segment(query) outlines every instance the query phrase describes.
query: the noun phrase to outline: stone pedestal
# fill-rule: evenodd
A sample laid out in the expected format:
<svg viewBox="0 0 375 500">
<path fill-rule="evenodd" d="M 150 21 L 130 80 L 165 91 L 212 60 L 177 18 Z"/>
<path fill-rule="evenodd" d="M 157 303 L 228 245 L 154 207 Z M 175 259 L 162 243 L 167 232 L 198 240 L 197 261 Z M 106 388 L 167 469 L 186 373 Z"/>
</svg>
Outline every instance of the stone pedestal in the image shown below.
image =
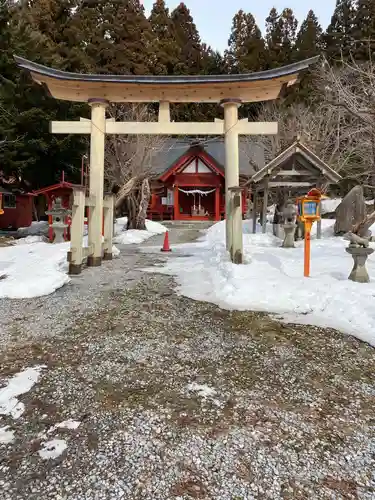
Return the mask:
<svg viewBox="0 0 375 500">
<path fill-rule="evenodd" d="M 295 232 L 297 225 L 293 223 L 287 223 L 282 226 L 283 228 L 285 237 L 282 246 L 284 248 L 294 248 L 295 234 Z"/>
<path fill-rule="evenodd" d="M 65 242 L 64 235 L 65 232 L 69 225 L 61 222 L 55 222 L 51 224 L 51 228 L 53 229 L 55 237 L 53 243 L 56 244 Z"/>
<path fill-rule="evenodd" d="M 362 283 L 368 283 L 370 280 L 366 267 L 366 263 L 368 256 L 374 252 L 374 248 L 367 248 L 349 245 L 345 250 L 352 256 L 354 261 L 354 265 L 352 270 L 348 278 L 349 279 L 355 282 Z"/>
</svg>

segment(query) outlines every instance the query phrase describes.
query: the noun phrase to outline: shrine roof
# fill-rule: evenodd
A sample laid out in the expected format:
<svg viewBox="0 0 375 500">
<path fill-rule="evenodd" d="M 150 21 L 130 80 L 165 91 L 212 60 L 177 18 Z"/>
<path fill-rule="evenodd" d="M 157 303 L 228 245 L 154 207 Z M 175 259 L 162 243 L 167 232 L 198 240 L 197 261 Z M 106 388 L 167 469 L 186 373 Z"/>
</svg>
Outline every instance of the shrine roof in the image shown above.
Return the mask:
<svg viewBox="0 0 375 500">
<path fill-rule="evenodd" d="M 306 70 L 317 61 L 318 57 L 312 58 L 286 66 L 260 72 L 237 74 L 213 75 L 121 75 L 72 73 L 51 68 L 33 62 L 18 56 L 14 56 L 15 60 L 19 67 L 27 71 L 36 82 L 46 87 L 51 96 L 60 99 L 81 102 L 86 102 L 90 99 L 100 98 L 113 102 L 158 102 L 162 101 L 177 102 L 219 102 L 223 99 L 239 99 L 245 102 L 252 102 L 276 99 L 284 87 L 295 84 L 300 73 Z"/>
<path fill-rule="evenodd" d="M 224 172 L 225 154 L 224 140 L 204 140 L 200 143 L 196 144 L 191 140 L 178 140 L 168 139 L 161 149 L 156 150 L 151 159 L 151 163 L 152 173 L 157 177 L 173 168 L 183 156 L 187 155 L 187 161 L 193 157 L 198 155 L 200 150 L 211 156 L 216 165 L 216 167 Z M 239 163 L 240 175 L 249 178 L 255 171 L 254 166 L 261 169 L 264 165 L 264 150 L 257 144 L 252 144 L 245 138 L 239 137 Z"/>
<path fill-rule="evenodd" d="M 249 181 L 249 183 L 257 184 L 266 178 L 276 178 L 284 168 L 294 168 L 293 165 L 294 160 L 301 164 L 304 168 L 311 169 L 311 176 L 317 178 L 320 176 L 330 183 L 338 183 L 342 178 L 340 175 L 320 158 L 310 149 L 298 140 L 285 149 L 276 157 L 253 175 Z M 294 172 L 298 175 L 306 175 L 306 173 L 297 170 Z"/>
</svg>

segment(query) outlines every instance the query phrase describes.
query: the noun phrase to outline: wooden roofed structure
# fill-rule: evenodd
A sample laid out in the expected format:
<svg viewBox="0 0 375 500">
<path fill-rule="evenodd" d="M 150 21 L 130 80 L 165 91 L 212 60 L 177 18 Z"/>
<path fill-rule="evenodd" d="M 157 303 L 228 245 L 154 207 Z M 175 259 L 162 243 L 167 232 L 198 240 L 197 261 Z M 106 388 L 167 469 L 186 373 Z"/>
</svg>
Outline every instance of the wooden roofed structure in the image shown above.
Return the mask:
<svg viewBox="0 0 375 500">
<path fill-rule="evenodd" d="M 251 187 L 253 194 L 253 233 L 256 233 L 256 221 L 258 196 L 261 192 L 263 196 L 262 217 L 261 215 L 263 233 L 266 232 L 268 198 L 271 189 L 281 189 L 288 193 L 288 196 L 298 196 L 304 194 L 313 187 L 320 189 L 327 184 L 337 184 L 342 178 L 339 174 L 328 165 L 298 139 L 293 144 L 283 151 L 275 158 L 252 176 L 248 183 Z"/>
<path fill-rule="evenodd" d="M 241 74 L 213 75 L 174 75 L 170 76 L 160 75 L 118 75 L 96 74 L 79 74 L 53 69 L 27 60 L 15 55 L 15 62 L 22 68 L 29 72 L 34 81 L 44 86 L 52 97 L 59 99 L 80 102 L 88 102 L 92 99 L 105 99 L 110 102 L 173 102 L 177 103 L 194 102 L 220 102 L 224 99 L 235 99 L 244 102 L 257 102 L 277 99 L 284 88 L 294 84 L 298 80 L 299 74 L 317 61 L 317 57 L 278 68 L 260 72 Z"/>
</svg>

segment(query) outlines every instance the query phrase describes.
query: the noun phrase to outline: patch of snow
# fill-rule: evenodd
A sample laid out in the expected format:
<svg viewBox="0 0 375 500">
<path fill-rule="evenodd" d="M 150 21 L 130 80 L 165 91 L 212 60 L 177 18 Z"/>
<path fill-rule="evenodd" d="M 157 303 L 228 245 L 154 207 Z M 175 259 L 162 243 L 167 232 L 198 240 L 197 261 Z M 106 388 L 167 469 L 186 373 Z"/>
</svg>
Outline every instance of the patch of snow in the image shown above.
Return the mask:
<svg viewBox="0 0 375 500">
<path fill-rule="evenodd" d="M 45 237 L 43 236 L 31 235 L 29 236 L 23 237 L 14 241 L 14 244 L 17 245 L 30 244 L 42 242 L 46 242 L 47 241 Z"/>
<path fill-rule="evenodd" d="M 17 234 L 21 237 L 34 236 L 46 236 L 48 233 L 49 226 L 48 221 L 34 221 L 30 226 L 26 227 L 22 227 L 17 230 Z"/>
<path fill-rule="evenodd" d="M 336 208 L 339 206 L 342 201 L 342 198 L 329 198 L 321 200 L 321 214 L 323 215 L 327 213 L 330 213 L 335 212 Z"/>
<path fill-rule="evenodd" d="M 47 367 L 44 365 L 40 365 L 34 367 L 28 368 L 18 373 L 8 380 L 5 386 L 0 389 L 0 415 L 8 415 L 15 419 L 19 418 L 24 413 L 24 404 L 17 399 L 17 397 L 27 392 L 38 382 L 42 369 Z"/>
<path fill-rule="evenodd" d="M 70 248 L 70 242 L 55 244 L 34 241 L 35 236 L 28 236 L 26 240 L 32 238 L 32 241 L 23 241 L 23 244 L 18 244 L 0 248 L 0 275 L 6 275 L 5 279 L 0 280 L 0 298 L 9 298 L 16 299 L 37 297 L 50 294 L 70 282 L 70 278 L 67 274 L 68 270 L 67 253 Z M 112 251 L 113 256 L 118 256 L 120 252 L 114 245 Z M 83 245 L 87 246 L 87 235 L 84 239 Z"/>
<path fill-rule="evenodd" d="M 153 236 L 159 234 L 166 232 L 166 227 L 159 223 L 151 220 L 146 220 L 146 230 L 133 230 L 135 229 L 126 230 L 127 217 L 123 217 L 116 220 L 115 228 L 115 232 L 114 243 L 119 244 L 127 245 L 128 244 L 139 244 Z"/>
<path fill-rule="evenodd" d="M 5 426 L 5 427 L 0 428 L 0 444 L 9 444 L 14 441 L 15 437 L 14 436 L 14 431 L 10 430 L 8 430 L 9 428 L 9 426 Z"/>
<path fill-rule="evenodd" d="M 179 286 L 178 291 L 182 294 L 196 300 L 211 302 L 230 310 L 250 310 L 274 313 L 296 323 L 306 323 L 324 327 L 331 327 L 375 345 L 375 254 L 371 255 L 366 263 L 372 281 L 367 284 L 355 283 L 347 279 L 353 265 L 352 257 L 345 251 L 348 242 L 339 237 L 332 237 L 334 220 L 322 220 L 323 236 L 322 240 L 312 239 L 311 250 L 311 278 L 303 278 L 304 242 L 296 242 L 296 248 L 290 249 L 281 248 L 281 241 L 272 234 L 271 224 L 266 234 L 251 234 L 251 221 L 244 221 L 244 265 L 235 265 L 231 263 L 225 248 L 225 221 L 215 224 L 197 242 L 181 246 L 179 253 L 185 255 L 178 259 L 170 259 L 163 268 L 156 268 L 161 272 L 175 276 Z M 313 235 L 317 232 L 314 226 Z M 371 229 L 375 231 L 375 224 Z"/>
<path fill-rule="evenodd" d="M 76 421 L 72 419 L 68 419 L 68 420 L 62 422 L 54 425 L 48 431 L 48 433 L 50 433 L 59 428 L 75 430 L 79 427 L 81 423 L 80 421 Z"/>
<path fill-rule="evenodd" d="M 205 384 L 202 385 L 195 382 L 194 382 L 187 385 L 187 390 L 192 392 L 196 392 L 199 396 L 203 398 L 212 397 L 216 395 L 217 391 L 213 388 L 212 388 Z"/>
<path fill-rule="evenodd" d="M 54 459 L 58 458 L 67 448 L 67 445 L 65 441 L 60 439 L 54 439 L 47 442 L 42 443 L 42 447 L 38 452 L 39 455 L 43 460 Z"/>
</svg>

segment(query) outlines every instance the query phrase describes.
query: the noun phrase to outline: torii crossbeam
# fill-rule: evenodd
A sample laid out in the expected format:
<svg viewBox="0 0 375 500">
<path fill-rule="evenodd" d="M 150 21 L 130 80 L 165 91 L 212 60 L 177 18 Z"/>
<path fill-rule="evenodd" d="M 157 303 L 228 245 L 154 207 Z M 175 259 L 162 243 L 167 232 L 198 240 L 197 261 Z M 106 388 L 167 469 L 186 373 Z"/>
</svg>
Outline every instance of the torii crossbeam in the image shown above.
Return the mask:
<svg viewBox="0 0 375 500">
<path fill-rule="evenodd" d="M 300 73 L 316 62 L 318 58 L 314 58 L 277 69 L 256 73 L 233 75 L 154 76 L 83 74 L 71 73 L 52 69 L 15 56 L 16 63 L 29 73 L 36 82 L 44 86 L 52 97 L 59 99 L 78 102 L 87 102 L 91 107 L 91 119 L 74 122 L 51 121 L 51 132 L 65 134 L 90 134 L 90 197 L 93 207 L 90 211 L 89 232 L 89 246 L 93 249 L 88 263 L 94 266 L 102 264 L 102 226 L 105 134 L 224 135 L 225 141 L 226 230 L 226 243 L 232 259 L 237 263 L 242 263 L 242 211 L 240 202 L 232 203 L 234 188 L 239 186 L 239 160 L 238 135 L 277 134 L 277 123 L 253 122 L 238 119 L 238 107 L 243 103 L 264 101 L 277 99 L 285 87 L 295 84 Z M 220 103 L 224 109 L 224 120 L 216 120 L 212 122 L 170 122 L 169 103 L 183 103 L 181 102 L 210 103 Z M 106 107 L 111 103 L 125 103 L 123 102 L 142 103 L 159 102 L 159 116 L 157 122 L 116 122 L 112 120 L 106 120 Z"/>
</svg>

